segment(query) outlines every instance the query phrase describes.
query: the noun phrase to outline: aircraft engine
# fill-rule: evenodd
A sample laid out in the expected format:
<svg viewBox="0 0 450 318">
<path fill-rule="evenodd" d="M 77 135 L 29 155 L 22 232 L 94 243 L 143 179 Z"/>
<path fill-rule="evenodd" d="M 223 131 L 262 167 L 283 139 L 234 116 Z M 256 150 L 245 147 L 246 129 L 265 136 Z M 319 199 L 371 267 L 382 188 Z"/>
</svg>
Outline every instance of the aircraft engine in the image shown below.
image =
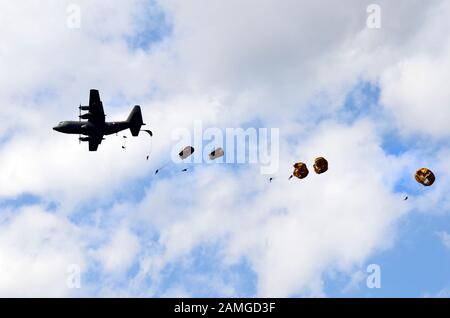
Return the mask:
<svg viewBox="0 0 450 318">
<path fill-rule="evenodd" d="M 85 119 L 87 120 L 91 118 L 92 117 L 92 113 L 85 113 L 87 114 L 80 115 L 79 118 L 81 119 Z"/>
</svg>

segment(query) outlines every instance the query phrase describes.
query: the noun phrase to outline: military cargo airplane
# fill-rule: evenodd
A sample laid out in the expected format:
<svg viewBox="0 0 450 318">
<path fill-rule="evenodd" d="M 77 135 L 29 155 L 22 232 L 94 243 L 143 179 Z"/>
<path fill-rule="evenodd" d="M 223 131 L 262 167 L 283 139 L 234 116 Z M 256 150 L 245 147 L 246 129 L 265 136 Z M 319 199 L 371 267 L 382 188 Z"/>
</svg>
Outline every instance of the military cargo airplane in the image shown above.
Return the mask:
<svg viewBox="0 0 450 318">
<path fill-rule="evenodd" d="M 127 120 L 118 122 L 106 122 L 103 106 L 98 90 L 90 89 L 89 106 L 79 106 L 79 121 L 66 121 L 60 122 L 57 126 L 53 128 L 55 131 L 67 134 L 75 134 L 79 135 L 79 142 L 89 142 L 89 151 L 97 151 L 98 147 L 104 139 L 104 136 L 115 134 L 126 129 L 130 129 L 132 136 L 138 136 L 142 126 L 144 125 L 140 106 L 135 106 L 132 110 Z M 88 111 L 84 114 L 81 114 L 82 111 Z"/>
</svg>

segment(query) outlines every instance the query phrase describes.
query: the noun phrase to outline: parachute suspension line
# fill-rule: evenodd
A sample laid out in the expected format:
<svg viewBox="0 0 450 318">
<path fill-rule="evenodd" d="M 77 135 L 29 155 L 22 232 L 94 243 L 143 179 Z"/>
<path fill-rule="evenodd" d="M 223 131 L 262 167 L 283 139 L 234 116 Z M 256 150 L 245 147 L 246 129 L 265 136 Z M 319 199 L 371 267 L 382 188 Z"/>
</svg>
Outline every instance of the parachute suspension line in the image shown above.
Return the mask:
<svg viewBox="0 0 450 318">
<path fill-rule="evenodd" d="M 153 132 L 150 130 L 140 130 L 140 132 L 145 132 L 149 134 L 150 138 L 150 150 L 146 157 L 147 162 L 148 161 L 152 152 L 153 140 L 152 142 Z"/>
<path fill-rule="evenodd" d="M 147 162 L 149 160 L 151 153 L 152 155 L 153 149 L 153 140 L 151 137 L 150 142 L 150 148 L 148 154 L 146 158 Z"/>
<path fill-rule="evenodd" d="M 178 155 L 178 156 L 182 163 L 185 164 L 185 162 L 184 160 L 193 154 L 195 150 L 192 146 L 186 146 Z M 160 168 L 155 171 L 155 175 L 156 175 L 164 168 L 171 163 L 168 161 Z M 185 168 L 181 171 L 184 172 L 188 171 L 188 168 Z"/>
</svg>

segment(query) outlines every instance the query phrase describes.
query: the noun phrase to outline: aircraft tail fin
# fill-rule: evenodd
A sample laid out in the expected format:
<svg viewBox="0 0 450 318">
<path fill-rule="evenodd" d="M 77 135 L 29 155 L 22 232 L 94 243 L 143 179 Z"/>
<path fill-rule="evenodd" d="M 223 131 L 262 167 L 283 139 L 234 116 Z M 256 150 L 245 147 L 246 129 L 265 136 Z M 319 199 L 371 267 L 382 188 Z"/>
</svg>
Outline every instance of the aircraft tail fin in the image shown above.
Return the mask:
<svg viewBox="0 0 450 318">
<path fill-rule="evenodd" d="M 136 105 L 131 112 L 127 120 L 128 123 L 129 121 L 131 134 L 135 137 L 138 136 L 142 126 L 145 125 L 143 122 L 141 110 L 140 106 Z"/>
</svg>

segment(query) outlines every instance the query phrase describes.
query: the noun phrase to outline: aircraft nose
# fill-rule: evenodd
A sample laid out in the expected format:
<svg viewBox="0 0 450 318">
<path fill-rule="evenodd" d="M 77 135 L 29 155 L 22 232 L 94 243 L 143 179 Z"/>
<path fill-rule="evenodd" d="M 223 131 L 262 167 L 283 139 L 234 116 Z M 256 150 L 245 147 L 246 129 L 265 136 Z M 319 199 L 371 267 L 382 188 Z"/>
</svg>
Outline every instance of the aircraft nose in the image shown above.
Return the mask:
<svg viewBox="0 0 450 318">
<path fill-rule="evenodd" d="M 62 129 L 58 126 L 54 126 L 56 127 L 53 127 L 53 131 L 54 130 L 58 132 L 62 131 L 60 130 Z"/>
</svg>

